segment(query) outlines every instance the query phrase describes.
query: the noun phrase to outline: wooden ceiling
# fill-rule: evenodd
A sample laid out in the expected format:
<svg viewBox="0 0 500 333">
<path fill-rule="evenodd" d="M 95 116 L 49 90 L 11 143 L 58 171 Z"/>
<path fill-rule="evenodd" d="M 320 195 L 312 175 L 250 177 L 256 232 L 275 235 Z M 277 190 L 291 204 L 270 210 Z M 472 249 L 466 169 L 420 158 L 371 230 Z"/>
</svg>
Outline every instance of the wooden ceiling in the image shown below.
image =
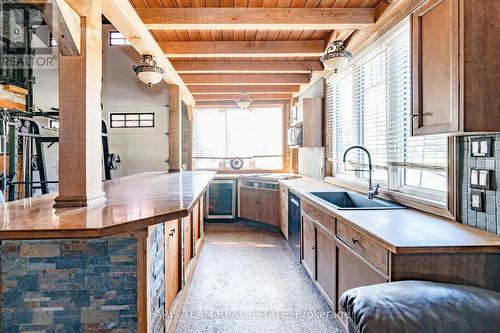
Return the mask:
<svg viewBox="0 0 500 333">
<path fill-rule="evenodd" d="M 288 99 L 303 85 L 309 82 L 311 71 L 323 71 L 318 59 L 333 39 L 347 39 L 355 30 L 369 28 L 375 21 L 375 9 L 383 0 L 130 0 L 130 2 L 185 82 L 197 101 L 233 101 L 239 92 L 250 92 L 250 98 L 262 100 L 267 93 L 269 100 Z"/>
</svg>

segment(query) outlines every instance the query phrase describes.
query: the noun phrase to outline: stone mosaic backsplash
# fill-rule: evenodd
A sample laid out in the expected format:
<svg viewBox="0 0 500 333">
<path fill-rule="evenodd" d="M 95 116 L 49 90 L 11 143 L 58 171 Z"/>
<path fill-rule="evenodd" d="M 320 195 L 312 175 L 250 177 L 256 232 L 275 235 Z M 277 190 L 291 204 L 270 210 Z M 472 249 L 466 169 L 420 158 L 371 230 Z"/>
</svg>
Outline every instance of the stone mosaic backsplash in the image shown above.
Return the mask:
<svg viewBox="0 0 500 333">
<path fill-rule="evenodd" d="M 470 139 L 475 138 L 480 136 L 467 136 L 458 138 L 459 166 L 458 174 L 460 202 L 460 219 L 462 223 L 476 228 L 500 235 L 500 138 L 500 134 L 494 135 L 484 135 L 484 137 L 491 137 L 493 142 L 492 147 L 493 157 L 470 157 Z M 469 186 L 470 179 L 470 168 L 477 168 L 493 170 L 492 185 L 492 190 L 483 190 L 484 206 L 484 212 L 477 212 L 471 209 L 471 190 Z"/>
<path fill-rule="evenodd" d="M 110 238 L 108 239 L 82 240 L 7 241 L 0 243 L 1 265 L 1 332 L 6 333 L 33 332 L 41 333 L 50 332 L 116 332 L 125 333 L 137 331 L 137 271 L 136 238 Z"/>
<path fill-rule="evenodd" d="M 151 259 L 149 265 L 149 291 L 150 311 L 150 319 L 149 321 L 150 327 L 149 331 L 153 333 L 163 333 L 165 329 L 165 276 L 165 228 L 163 223 L 150 227 L 152 231 L 149 236 L 149 251 Z"/>
</svg>

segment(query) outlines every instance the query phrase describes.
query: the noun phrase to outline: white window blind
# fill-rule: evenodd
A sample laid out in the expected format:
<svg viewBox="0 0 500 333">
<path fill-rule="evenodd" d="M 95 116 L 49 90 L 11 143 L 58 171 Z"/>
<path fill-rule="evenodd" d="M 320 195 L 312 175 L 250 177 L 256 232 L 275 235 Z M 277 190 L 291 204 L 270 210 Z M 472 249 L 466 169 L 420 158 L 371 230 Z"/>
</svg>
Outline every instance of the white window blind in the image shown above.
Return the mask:
<svg viewBox="0 0 500 333">
<path fill-rule="evenodd" d="M 193 134 L 193 148 L 195 164 L 201 167 L 219 168 L 219 161 L 237 158 L 243 159 L 247 168 L 282 169 L 283 138 L 282 125 L 282 108 L 258 108 L 256 109 L 200 109 L 195 111 Z M 255 163 L 250 166 L 250 162 Z"/>
<path fill-rule="evenodd" d="M 417 195 L 434 194 L 433 199 L 440 201 L 445 200 L 447 187 L 447 139 L 442 136 L 411 137 L 411 72 L 409 22 L 405 20 L 383 36 L 352 61 L 346 69 L 334 75 L 327 80 L 327 104 L 330 123 L 328 127 L 332 141 L 329 153 L 334 165 L 335 176 L 366 183 L 368 172 L 354 172 L 349 169 L 366 169 L 368 162 L 365 154 L 358 150 L 354 150 L 348 154 L 347 160 L 353 162 L 347 171 L 343 161 L 343 156 L 346 149 L 353 145 L 361 145 L 370 151 L 375 170 L 373 179 L 384 187 Z"/>
</svg>

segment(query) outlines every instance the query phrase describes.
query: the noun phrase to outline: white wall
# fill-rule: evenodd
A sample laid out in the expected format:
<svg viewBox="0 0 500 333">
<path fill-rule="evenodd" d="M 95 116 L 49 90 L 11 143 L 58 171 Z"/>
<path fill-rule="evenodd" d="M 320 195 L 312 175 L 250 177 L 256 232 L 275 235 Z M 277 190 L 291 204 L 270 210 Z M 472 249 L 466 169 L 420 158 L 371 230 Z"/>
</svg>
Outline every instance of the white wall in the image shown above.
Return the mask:
<svg viewBox="0 0 500 333">
<path fill-rule="evenodd" d="M 157 171 L 168 170 L 168 136 L 164 133 L 168 132 L 168 86 L 163 82 L 154 87 L 150 88 L 139 82 L 131 67 L 139 62 L 140 55 L 130 46 L 109 46 L 108 34 L 110 30 L 114 30 L 111 25 L 103 26 L 103 88 L 102 92 L 103 118 L 109 125 L 109 114 L 115 112 L 134 112 L 155 113 L 155 128 L 119 129 L 109 129 L 110 152 L 120 155 L 122 161 L 121 168 L 113 173 L 113 178 L 148 171 Z M 45 111 L 49 111 L 51 107 L 58 108 L 59 104 L 58 69 L 36 69 L 34 73 L 36 80 L 34 88 L 34 104 Z M 45 151 L 48 176 L 49 180 L 56 180 L 58 176 L 58 149 L 57 144 Z M 45 131 L 49 136 L 51 133 Z"/>
<path fill-rule="evenodd" d="M 102 94 L 103 104 L 103 119 L 109 124 L 109 114 L 115 112 L 123 113 L 132 112 L 155 113 L 155 128 L 109 128 L 110 152 L 120 155 L 122 162 L 121 168 L 113 173 L 113 177 L 118 177 L 148 171 L 157 171 L 168 170 L 168 138 L 166 134 L 168 130 L 168 87 L 163 81 L 151 89 L 138 80 L 131 66 L 137 65 L 140 55 L 130 46 L 117 46 L 109 47 L 108 36 L 110 30 L 115 30 L 110 26 L 103 26 L 104 49 L 103 47 L 103 90 Z"/>
</svg>

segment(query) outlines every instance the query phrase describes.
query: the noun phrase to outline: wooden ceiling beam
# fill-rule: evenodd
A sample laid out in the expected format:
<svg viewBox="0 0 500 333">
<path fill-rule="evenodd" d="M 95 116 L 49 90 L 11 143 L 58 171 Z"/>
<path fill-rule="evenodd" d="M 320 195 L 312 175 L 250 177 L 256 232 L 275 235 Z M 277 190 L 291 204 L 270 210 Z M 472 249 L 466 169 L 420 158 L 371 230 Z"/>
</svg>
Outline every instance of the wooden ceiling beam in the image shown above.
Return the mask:
<svg viewBox="0 0 500 333">
<path fill-rule="evenodd" d="M 197 108 L 239 108 L 236 103 L 236 101 L 198 101 L 196 107 Z M 281 107 L 283 104 L 291 102 L 288 98 L 283 100 L 259 100 L 251 102 L 250 108 L 257 107 Z"/>
<path fill-rule="evenodd" d="M 307 74 L 182 74 L 181 77 L 184 82 L 188 85 L 247 85 L 254 84 L 277 85 L 292 85 L 309 83 L 311 77 Z"/>
<path fill-rule="evenodd" d="M 347 41 L 346 49 L 353 53 L 355 55 L 357 54 L 381 36 L 406 17 L 417 8 L 424 3 L 424 0 L 401 0 L 388 3 L 386 2 L 381 2 L 376 9 L 376 23 L 368 29 L 356 31 L 351 35 Z"/>
<path fill-rule="evenodd" d="M 66 56 L 75 56 L 80 55 L 81 41 L 81 20 L 79 15 L 63 0 L 48 0 L 43 9 L 43 17 L 52 34 L 56 40 L 61 55 Z"/>
<path fill-rule="evenodd" d="M 317 57 L 321 56 L 325 48 L 325 44 L 323 40 L 294 40 L 292 41 L 185 41 L 171 42 L 167 41 L 159 42 L 159 44 L 166 56 L 170 58 L 185 58 L 194 57 L 198 58 L 207 57 L 213 58 L 214 57 Z"/>
<path fill-rule="evenodd" d="M 105 0 L 103 3 L 103 15 L 112 23 L 115 28 L 123 34 L 138 53 L 142 55 L 148 54 L 154 56 L 158 65 L 164 69 L 165 73 L 162 77 L 167 84 L 178 85 L 182 93 L 182 100 L 189 105 L 194 105 L 195 101 L 189 90 L 164 53 L 150 32 L 141 20 L 128 0 Z"/>
<path fill-rule="evenodd" d="M 300 85 L 246 85 L 242 86 L 232 85 L 227 86 L 219 85 L 195 85 L 189 87 L 191 92 L 196 95 L 203 94 L 231 94 L 244 92 L 251 93 L 267 94 L 276 93 L 297 93 L 300 89 Z"/>
<path fill-rule="evenodd" d="M 178 73 L 262 73 L 309 73 L 312 71 L 323 71 L 323 66 L 319 60 L 313 61 L 285 61 L 281 60 L 255 61 L 225 60 L 208 61 L 202 60 L 173 60 L 172 64 Z"/>
<path fill-rule="evenodd" d="M 200 101 L 232 100 L 233 101 L 238 100 L 241 96 L 241 94 L 192 94 L 197 102 Z M 276 99 L 280 100 L 291 99 L 291 93 L 272 93 L 264 94 L 260 94 L 248 94 L 249 99 L 253 101 L 256 100 L 276 100 Z"/>
<path fill-rule="evenodd" d="M 375 21 L 375 8 L 248 8 L 228 7 L 224 8 L 206 7 L 201 8 L 192 7 L 190 8 L 137 8 L 137 13 L 149 29 L 154 30 L 326 30 L 347 29 L 351 30 L 369 28 Z"/>
</svg>

